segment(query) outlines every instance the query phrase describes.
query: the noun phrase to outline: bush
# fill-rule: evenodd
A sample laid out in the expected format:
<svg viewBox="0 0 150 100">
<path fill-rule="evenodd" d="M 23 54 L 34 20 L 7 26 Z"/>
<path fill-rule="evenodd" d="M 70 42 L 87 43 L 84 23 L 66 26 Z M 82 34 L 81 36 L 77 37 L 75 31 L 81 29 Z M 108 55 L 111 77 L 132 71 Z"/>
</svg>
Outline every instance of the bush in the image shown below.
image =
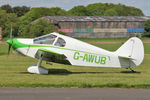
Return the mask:
<svg viewBox="0 0 150 100">
<path fill-rule="evenodd" d="M 144 29 L 145 30 L 144 33 L 141 35 L 145 37 L 150 37 L 150 20 L 148 20 L 145 22 Z"/>
<path fill-rule="evenodd" d="M 57 33 L 64 35 L 66 35 L 66 33 L 61 31 L 57 31 Z"/>
</svg>

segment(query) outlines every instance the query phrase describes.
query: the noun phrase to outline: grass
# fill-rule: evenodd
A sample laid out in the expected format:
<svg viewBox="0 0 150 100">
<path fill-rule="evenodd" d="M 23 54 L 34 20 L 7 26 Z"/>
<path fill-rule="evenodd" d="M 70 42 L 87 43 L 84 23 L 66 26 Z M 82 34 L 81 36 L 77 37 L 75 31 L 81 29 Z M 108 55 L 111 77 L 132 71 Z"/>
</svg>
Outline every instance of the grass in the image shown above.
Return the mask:
<svg viewBox="0 0 150 100">
<path fill-rule="evenodd" d="M 2 55 L 7 54 L 8 50 L 7 51 L 8 47 L 9 46 L 4 45 L 0 45 L 0 55 Z"/>
<path fill-rule="evenodd" d="M 128 40 L 130 38 L 76 38 L 78 39 L 86 42 L 97 41 L 117 41 L 124 42 Z M 141 38 L 142 41 L 150 41 L 150 38 L 149 38 L 143 37 L 145 38 Z"/>
<path fill-rule="evenodd" d="M 92 87 L 99 88 L 146 88 L 150 88 L 150 44 L 144 44 L 145 46 L 145 58 L 143 63 L 138 67 L 137 67 L 133 69 L 137 71 L 137 73 L 132 73 L 127 69 L 121 68 L 123 69 L 117 68 L 95 68 L 91 67 L 73 66 L 59 64 L 53 63 L 53 65 L 48 65 L 43 61 L 42 65 L 47 68 L 49 69 L 50 74 L 47 75 L 43 75 L 31 74 L 26 71 L 29 66 L 37 63 L 37 59 L 33 59 L 28 57 L 20 56 L 15 56 L 11 54 L 8 58 L 7 54 L 6 56 L 8 47 L 7 45 L 0 45 L 0 87 L 69 87 L 90 88 L 94 88 Z M 115 51 L 121 44 L 93 44 L 95 45 L 111 51 Z"/>
<path fill-rule="evenodd" d="M 93 41 L 122 41 L 120 42 L 128 40 L 130 38 L 80 38 L 78 39 L 86 42 Z"/>
<path fill-rule="evenodd" d="M 0 87 L 83 87 L 81 88 L 89 87 L 87 88 L 96 87 L 106 87 L 127 88 L 150 88 L 150 66 L 149 68 L 150 63 L 149 61 L 150 55 L 146 53 L 144 63 L 135 69 L 138 73 L 130 73 L 130 71 L 126 69 L 112 68 L 97 68 L 87 67 L 73 66 L 57 64 L 53 63 L 53 66 L 47 65 L 43 62 L 42 66 L 44 66 L 50 70 L 50 74 L 48 75 L 42 75 L 30 74 L 26 71 L 29 66 L 37 63 L 37 60 L 32 58 L 17 56 L 10 55 L 9 57 L 5 55 L 1 56 L 0 57 Z"/>
</svg>

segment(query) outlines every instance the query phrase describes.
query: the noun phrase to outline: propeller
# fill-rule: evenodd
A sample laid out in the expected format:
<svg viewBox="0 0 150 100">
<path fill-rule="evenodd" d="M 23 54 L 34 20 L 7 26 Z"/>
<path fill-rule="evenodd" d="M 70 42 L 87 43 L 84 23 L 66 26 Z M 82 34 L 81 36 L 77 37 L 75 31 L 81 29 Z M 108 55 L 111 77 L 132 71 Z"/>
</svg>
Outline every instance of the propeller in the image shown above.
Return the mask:
<svg viewBox="0 0 150 100">
<path fill-rule="evenodd" d="M 10 52 L 13 42 L 12 35 L 12 25 L 11 28 L 10 36 L 9 40 L 6 41 L 8 44 L 9 45 L 8 50 L 8 54 L 9 56 Z"/>
<path fill-rule="evenodd" d="M 13 45 L 9 44 L 8 52 L 8 56 L 10 54 L 11 46 Z"/>
</svg>

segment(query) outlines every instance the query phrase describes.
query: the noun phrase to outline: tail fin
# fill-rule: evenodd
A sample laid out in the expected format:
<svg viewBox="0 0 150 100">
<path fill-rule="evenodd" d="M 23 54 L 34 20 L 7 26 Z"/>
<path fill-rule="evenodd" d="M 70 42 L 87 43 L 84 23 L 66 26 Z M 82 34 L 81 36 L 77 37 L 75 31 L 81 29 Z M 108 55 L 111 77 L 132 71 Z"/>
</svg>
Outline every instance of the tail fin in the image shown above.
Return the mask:
<svg viewBox="0 0 150 100">
<path fill-rule="evenodd" d="M 131 38 L 126 42 L 115 52 L 118 56 L 122 58 L 126 58 L 133 62 L 134 64 L 131 65 L 133 66 L 137 66 L 141 64 L 144 58 L 144 49 L 142 41 L 138 38 L 137 37 L 133 37 Z"/>
</svg>

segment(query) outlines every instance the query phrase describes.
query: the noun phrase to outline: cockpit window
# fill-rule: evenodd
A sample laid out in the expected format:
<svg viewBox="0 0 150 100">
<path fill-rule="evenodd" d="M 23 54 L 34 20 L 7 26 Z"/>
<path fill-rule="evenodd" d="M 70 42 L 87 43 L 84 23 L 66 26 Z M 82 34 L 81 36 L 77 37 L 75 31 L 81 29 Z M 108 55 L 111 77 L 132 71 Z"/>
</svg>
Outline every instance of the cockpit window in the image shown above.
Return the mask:
<svg viewBox="0 0 150 100">
<path fill-rule="evenodd" d="M 64 47 L 66 43 L 64 39 L 60 38 L 58 38 L 54 45 L 57 46 Z"/>
<path fill-rule="evenodd" d="M 57 36 L 53 35 L 54 34 L 50 34 L 48 35 L 47 35 L 34 39 L 34 43 L 37 44 L 53 44 L 53 43 L 55 40 Z"/>
</svg>

